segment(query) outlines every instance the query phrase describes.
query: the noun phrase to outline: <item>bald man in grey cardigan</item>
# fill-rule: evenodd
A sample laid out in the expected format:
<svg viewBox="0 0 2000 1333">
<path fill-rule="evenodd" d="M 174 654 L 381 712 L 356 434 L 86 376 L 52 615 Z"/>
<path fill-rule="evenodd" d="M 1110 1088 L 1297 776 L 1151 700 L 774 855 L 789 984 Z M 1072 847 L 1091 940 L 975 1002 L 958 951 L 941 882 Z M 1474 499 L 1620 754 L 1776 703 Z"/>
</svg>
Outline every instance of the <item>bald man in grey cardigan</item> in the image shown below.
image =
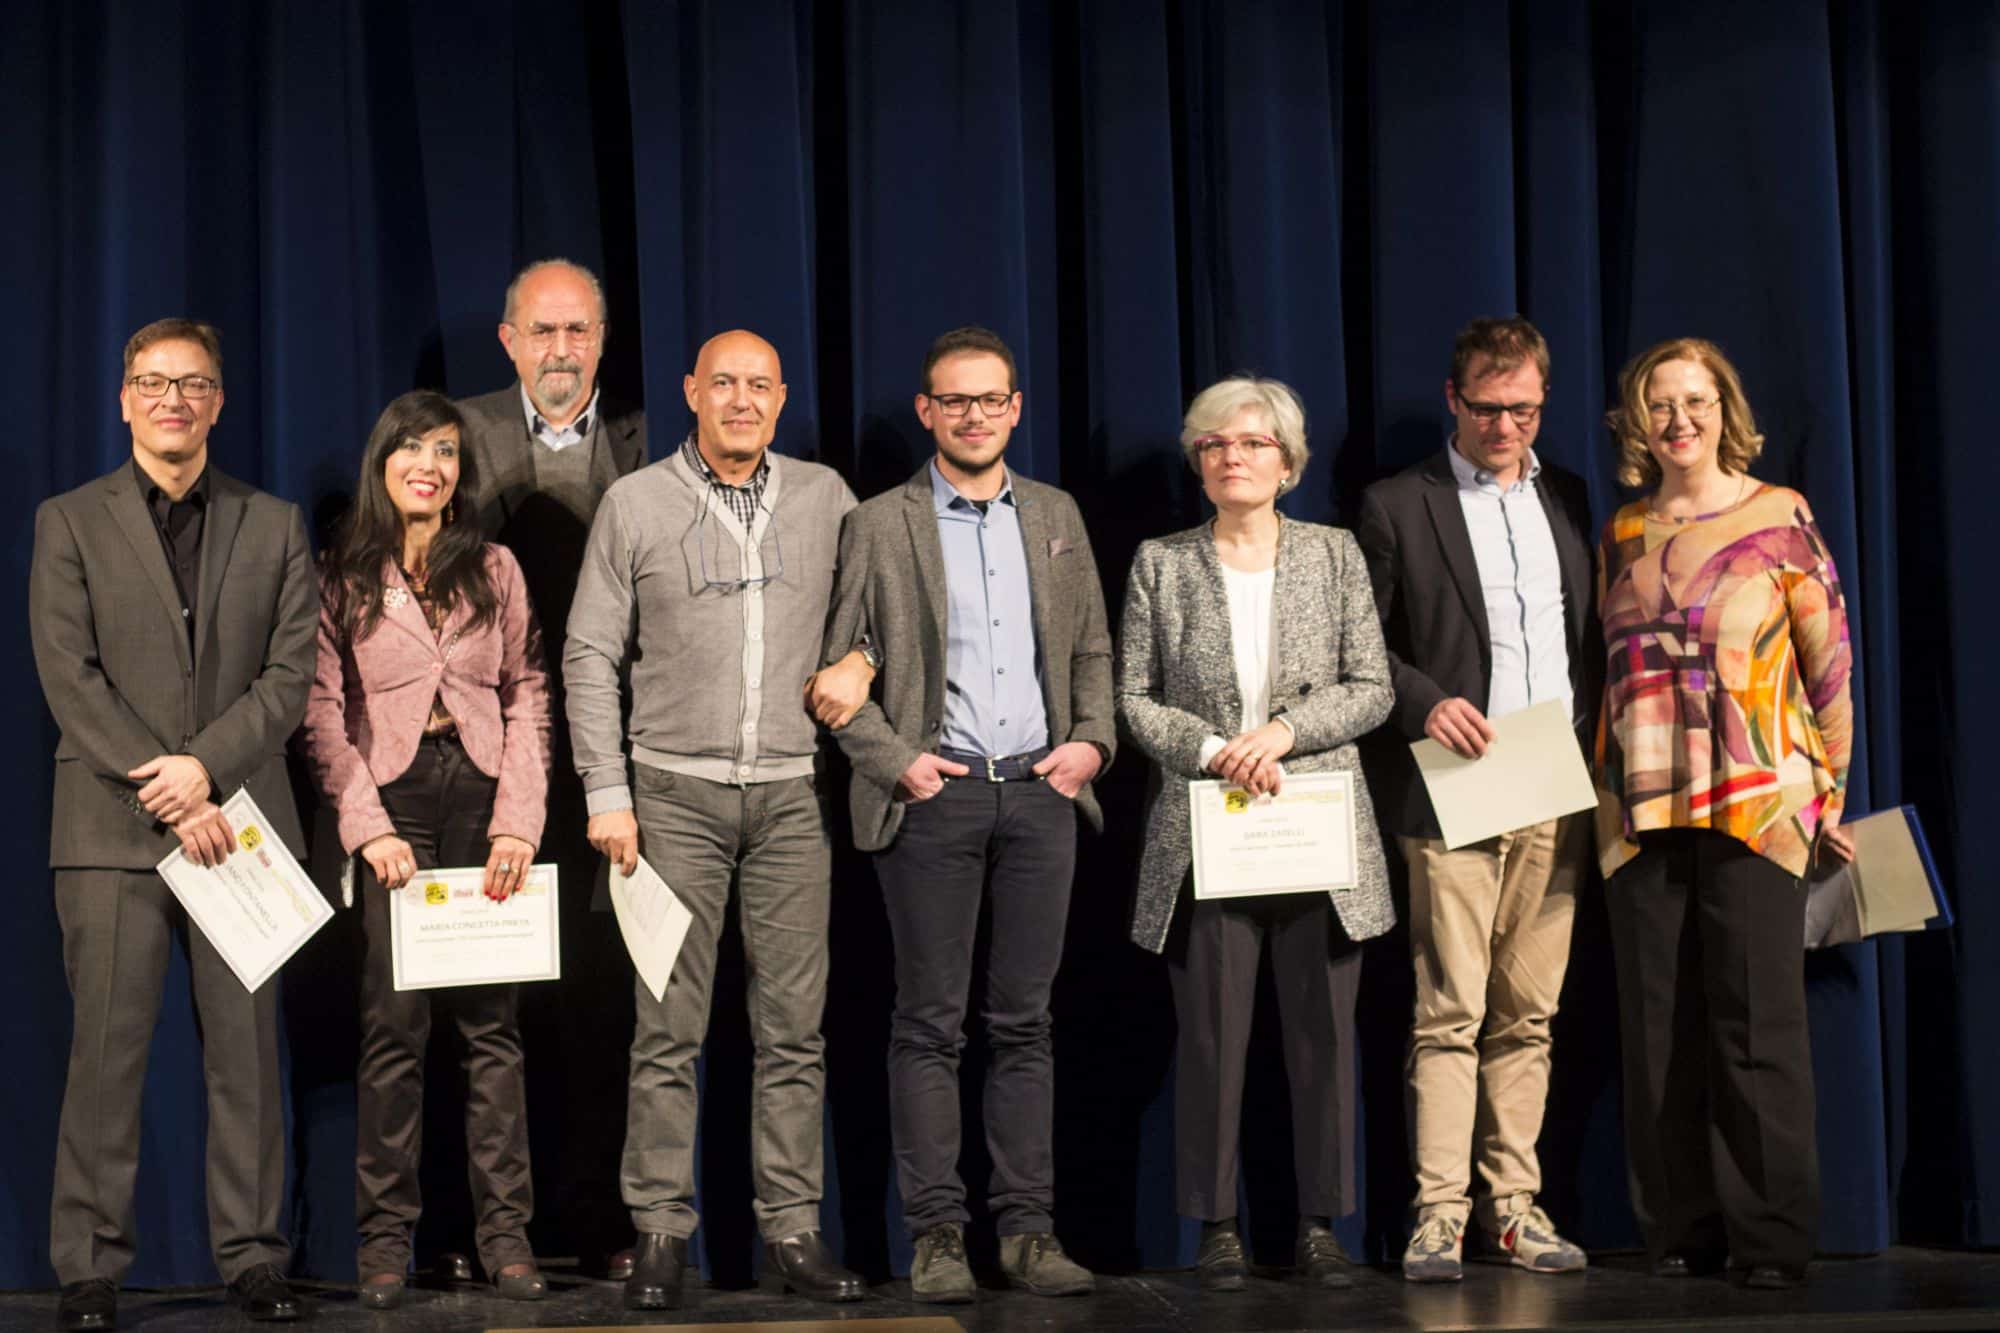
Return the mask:
<svg viewBox="0 0 2000 1333">
<path fill-rule="evenodd" d="M 800 697 L 817 664 L 835 575 L 840 521 L 857 503 L 844 481 L 827 467 L 767 452 L 786 396 L 777 350 L 757 335 L 736 330 L 709 340 L 683 387 L 696 429 L 675 453 L 612 484 L 595 515 L 570 615 L 564 661 L 574 761 L 586 793 L 589 841 L 628 874 L 642 855 L 682 899 L 693 918 L 662 1001 L 635 979 L 636 1021 L 621 1188 L 640 1240 L 624 1302 L 634 1309 L 678 1306 L 695 1212 L 696 1059 L 706 1034 L 717 944 L 732 879 L 738 888 L 755 1056 L 752 1156 L 756 1219 L 767 1246 L 763 1281 L 821 1300 L 859 1300 L 864 1284 L 834 1261 L 820 1233 L 824 1059 L 820 1028 L 827 974 L 829 843 L 815 783 L 816 728 Z M 630 724 L 621 713 L 621 684 L 630 677 Z"/>
</svg>

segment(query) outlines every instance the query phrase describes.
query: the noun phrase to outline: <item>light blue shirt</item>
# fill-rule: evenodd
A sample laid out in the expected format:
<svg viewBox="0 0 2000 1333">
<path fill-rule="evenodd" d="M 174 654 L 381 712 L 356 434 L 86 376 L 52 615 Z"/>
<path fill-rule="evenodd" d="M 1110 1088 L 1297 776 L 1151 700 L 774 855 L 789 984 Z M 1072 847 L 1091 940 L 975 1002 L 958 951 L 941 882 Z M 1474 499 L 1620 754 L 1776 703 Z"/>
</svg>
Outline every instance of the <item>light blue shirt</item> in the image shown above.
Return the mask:
<svg viewBox="0 0 2000 1333">
<path fill-rule="evenodd" d="M 993 757 L 1007 757 L 1048 745 L 1047 717 L 1041 687 L 1025 546 L 1011 477 L 983 512 L 945 480 L 933 459 L 930 474 L 948 587 L 946 693 L 941 738 L 942 747 Z"/>
<path fill-rule="evenodd" d="M 1458 486 L 1458 496 L 1470 536 L 1488 622 L 1493 666 L 1485 716 L 1498 717 L 1556 698 L 1571 708 L 1573 689 L 1568 662 L 1560 561 L 1552 531 L 1538 492 L 1539 460 L 1530 449 L 1522 477 L 1504 490 L 1493 474 L 1469 462 L 1449 440 L 1446 448 Z"/>
</svg>

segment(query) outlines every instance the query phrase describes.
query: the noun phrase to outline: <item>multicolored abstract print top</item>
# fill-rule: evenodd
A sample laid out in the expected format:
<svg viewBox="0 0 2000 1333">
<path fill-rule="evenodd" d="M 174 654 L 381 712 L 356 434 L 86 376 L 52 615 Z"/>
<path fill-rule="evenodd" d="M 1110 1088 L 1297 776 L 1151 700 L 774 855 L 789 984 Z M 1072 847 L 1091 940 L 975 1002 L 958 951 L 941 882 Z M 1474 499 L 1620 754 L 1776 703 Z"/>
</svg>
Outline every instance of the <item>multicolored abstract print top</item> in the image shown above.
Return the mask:
<svg viewBox="0 0 2000 1333">
<path fill-rule="evenodd" d="M 1607 877 L 1637 853 L 1635 833 L 1670 828 L 1705 828 L 1731 835 L 1796 875 L 1804 875 L 1818 828 L 1842 808 L 1852 743 L 1851 652 L 1845 609 L 1831 555 L 1802 496 L 1782 486 L 1762 486 L 1728 509 L 1687 521 L 1658 517 L 1641 500 L 1620 509 L 1606 525 L 1599 555 L 1598 588 L 1607 652 L 1606 690 L 1597 739 L 1598 828 L 1601 865 Z"/>
</svg>

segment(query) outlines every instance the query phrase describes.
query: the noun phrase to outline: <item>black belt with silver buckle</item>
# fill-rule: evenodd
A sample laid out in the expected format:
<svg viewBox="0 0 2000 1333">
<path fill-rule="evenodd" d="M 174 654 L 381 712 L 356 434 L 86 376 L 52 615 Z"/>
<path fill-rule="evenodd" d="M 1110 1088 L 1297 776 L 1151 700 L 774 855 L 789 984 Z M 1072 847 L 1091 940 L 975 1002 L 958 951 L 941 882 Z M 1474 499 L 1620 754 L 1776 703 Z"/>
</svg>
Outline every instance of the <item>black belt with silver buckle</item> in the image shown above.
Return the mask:
<svg viewBox="0 0 2000 1333">
<path fill-rule="evenodd" d="M 969 778 L 993 783 L 1037 781 L 1041 778 L 1032 768 L 1050 753 L 1050 747 L 1043 747 L 1032 751 L 1010 756 L 996 757 L 943 748 L 939 752 L 942 758 L 964 765 L 970 770 Z"/>
</svg>

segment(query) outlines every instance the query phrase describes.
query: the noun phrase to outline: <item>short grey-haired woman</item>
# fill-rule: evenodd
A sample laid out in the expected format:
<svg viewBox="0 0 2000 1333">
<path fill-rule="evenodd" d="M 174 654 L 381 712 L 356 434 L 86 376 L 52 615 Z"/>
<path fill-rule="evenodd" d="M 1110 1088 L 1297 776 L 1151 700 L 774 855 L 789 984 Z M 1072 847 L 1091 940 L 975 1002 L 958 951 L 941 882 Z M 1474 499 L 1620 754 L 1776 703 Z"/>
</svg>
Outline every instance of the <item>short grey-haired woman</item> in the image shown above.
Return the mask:
<svg viewBox="0 0 2000 1333">
<path fill-rule="evenodd" d="M 1386 719 L 1393 703 L 1387 658 L 1363 557 L 1347 530 L 1283 518 L 1274 503 L 1301 478 L 1308 457 L 1304 410 L 1294 391 L 1276 380 L 1242 377 L 1220 381 L 1197 396 L 1185 415 L 1182 446 L 1217 513 L 1211 523 L 1141 544 L 1130 572 L 1117 664 L 1118 713 L 1155 765 L 1131 938 L 1166 958 L 1179 1026 L 1175 1074 L 1177 1211 L 1204 1222 L 1197 1270 L 1205 1290 L 1242 1288 L 1248 1267 L 1235 1220 L 1241 1100 L 1260 954 L 1270 946 L 1292 1103 L 1299 1223 L 1296 1261 L 1304 1276 L 1326 1288 L 1351 1285 L 1348 1262 L 1330 1230 L 1331 1220 L 1355 1208 L 1355 1010 L 1362 940 L 1387 932 L 1394 921 L 1383 857 L 1354 741 Z M 1341 770 L 1354 774 L 1357 886 L 1338 892 L 1195 900 L 1191 894 L 1188 779 L 1219 778 L 1257 794 L 1279 791 L 1287 775 Z"/>
</svg>

